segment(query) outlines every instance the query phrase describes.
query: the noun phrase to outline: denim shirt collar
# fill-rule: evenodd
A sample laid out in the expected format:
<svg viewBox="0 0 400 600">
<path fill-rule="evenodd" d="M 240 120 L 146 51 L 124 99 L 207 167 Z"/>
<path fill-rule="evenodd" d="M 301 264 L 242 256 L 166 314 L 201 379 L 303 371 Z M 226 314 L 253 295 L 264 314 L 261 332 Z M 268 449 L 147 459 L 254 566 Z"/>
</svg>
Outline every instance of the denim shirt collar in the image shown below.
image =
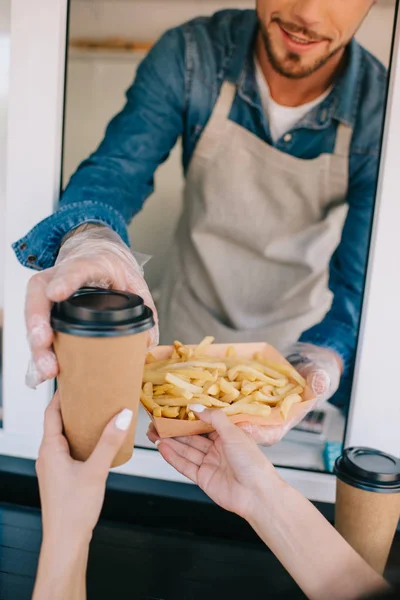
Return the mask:
<svg viewBox="0 0 400 600">
<path fill-rule="evenodd" d="M 355 39 L 352 39 L 346 49 L 347 63 L 334 85 L 332 91 L 325 100 L 309 112 L 293 129 L 304 128 L 319 130 L 327 128 L 333 119 L 353 128 L 360 99 L 361 77 L 361 65 L 362 51 L 360 46 Z M 247 11 L 241 27 L 237 28 L 236 35 L 232 41 L 229 51 L 230 61 L 225 78 L 238 86 L 238 94 L 247 102 L 263 112 L 261 101 L 255 77 L 254 60 L 254 43 L 258 28 L 258 24 L 255 11 Z"/>
</svg>

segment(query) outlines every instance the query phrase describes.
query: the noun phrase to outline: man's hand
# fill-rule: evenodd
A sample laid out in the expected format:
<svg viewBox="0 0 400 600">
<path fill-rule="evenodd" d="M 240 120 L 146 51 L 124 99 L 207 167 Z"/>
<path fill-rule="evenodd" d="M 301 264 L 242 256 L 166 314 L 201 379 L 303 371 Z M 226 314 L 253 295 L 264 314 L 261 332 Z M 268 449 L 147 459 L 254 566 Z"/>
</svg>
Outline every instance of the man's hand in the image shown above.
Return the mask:
<svg viewBox="0 0 400 600">
<path fill-rule="evenodd" d="M 29 343 L 32 355 L 32 359 L 27 372 L 26 382 L 29 387 L 34 388 L 45 380 L 53 378 L 58 375 L 58 366 L 55 354 L 52 350 L 53 334 L 50 323 L 50 313 L 53 302 L 63 301 L 84 285 L 117 289 L 134 293 L 142 297 L 146 305 L 152 309 L 157 323 L 157 313 L 149 290 L 143 276 L 143 271 L 130 250 L 114 231 L 104 226 L 92 226 L 79 231 L 66 238 L 54 267 L 34 275 L 29 282 L 25 312 Z M 158 344 L 158 324 L 150 331 L 150 347 Z"/>
<path fill-rule="evenodd" d="M 333 351 L 323 347 L 299 342 L 291 347 L 286 356 L 287 360 L 291 363 L 298 372 L 304 377 L 320 403 L 332 397 L 339 387 L 340 379 L 343 369 L 343 363 L 341 358 Z"/>
<path fill-rule="evenodd" d="M 202 405 L 193 405 L 192 409 L 203 422 L 211 424 L 216 432 L 209 438 L 201 436 L 189 436 L 172 439 L 160 439 L 152 425 L 148 432 L 149 439 L 156 444 L 163 458 L 177 470 L 199 486 L 218 505 L 247 519 L 253 514 L 254 504 L 263 492 L 273 486 L 278 487 L 283 484 L 272 465 L 259 449 L 253 439 L 239 428 L 230 422 L 228 418 L 222 411 L 205 409 Z"/>
<path fill-rule="evenodd" d="M 279 442 L 290 430 L 301 422 L 307 413 L 326 400 L 332 397 L 338 388 L 343 367 L 340 357 L 332 351 L 325 348 L 309 344 L 297 343 L 292 346 L 286 354 L 287 359 L 305 379 L 315 396 L 314 403 L 294 418 L 287 420 L 283 425 L 266 427 L 248 423 L 241 423 L 239 426 L 249 433 L 258 444 L 269 446 Z"/>
<path fill-rule="evenodd" d="M 104 498 L 107 477 L 113 460 L 123 443 L 132 418 L 132 412 L 126 408 L 107 425 L 98 444 L 90 457 L 85 463 L 73 460 L 70 455 L 68 443 L 62 432 L 62 424 L 58 392 L 46 410 L 44 426 L 44 434 L 36 467 L 39 483 L 43 520 L 43 536 L 45 541 L 52 539 L 57 544 L 67 544 L 68 540 L 79 541 L 89 541 L 99 517 Z"/>
</svg>

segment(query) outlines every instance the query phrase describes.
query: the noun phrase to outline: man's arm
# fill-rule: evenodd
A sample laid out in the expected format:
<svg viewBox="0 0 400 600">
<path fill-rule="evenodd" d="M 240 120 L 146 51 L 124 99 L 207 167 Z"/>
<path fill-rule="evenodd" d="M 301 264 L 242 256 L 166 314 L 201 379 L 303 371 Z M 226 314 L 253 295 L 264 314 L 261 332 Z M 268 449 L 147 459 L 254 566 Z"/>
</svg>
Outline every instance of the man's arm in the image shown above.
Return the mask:
<svg viewBox="0 0 400 600">
<path fill-rule="evenodd" d="M 332 305 L 330 310 L 321 322 L 302 334 L 300 341 L 322 346 L 332 350 L 343 362 L 345 375 L 353 362 L 356 345 L 359 324 L 369 248 L 370 233 L 373 215 L 377 176 L 378 162 L 378 155 L 367 155 L 362 159 L 358 158 L 359 164 L 350 181 L 348 195 L 349 210 L 343 231 L 341 241 L 332 259 L 330 267 L 330 288 L 334 295 Z"/>
<path fill-rule="evenodd" d="M 139 295 L 152 310 L 157 322 L 157 312 L 140 266 L 129 249 L 127 225 L 132 215 L 139 211 L 145 199 L 152 189 L 154 173 L 157 167 L 168 155 L 182 129 L 185 95 L 184 49 L 181 29 L 166 33 L 139 68 L 135 82 L 127 94 L 128 101 L 124 109 L 109 125 L 105 138 L 97 151 L 81 165 L 69 184 L 56 213 L 33 228 L 29 234 L 13 246 L 20 263 L 40 271 L 31 280 L 28 288 L 25 313 L 32 358 L 26 377 L 27 386 L 34 388 L 42 382 L 57 375 L 59 368 L 52 348 L 53 334 L 50 322 L 51 303 L 63 301 L 84 285 L 100 285 L 128 291 Z M 158 344 L 158 326 L 150 331 L 149 345 Z M 75 232 L 71 239 L 66 239 L 70 233 Z"/>
<path fill-rule="evenodd" d="M 81 164 L 71 179 L 61 199 L 58 211 L 40 223 L 25 237 L 13 245 L 18 258 L 23 265 L 41 270 L 53 266 L 62 240 L 70 231 L 87 222 L 102 224 L 112 228 L 128 243 L 127 225 L 133 216 L 140 211 L 145 200 L 153 191 L 155 171 L 160 164 L 165 161 L 183 130 L 183 119 L 186 95 L 185 84 L 185 44 L 182 30 L 178 28 L 165 33 L 140 65 L 134 83 L 128 91 L 125 107 L 109 124 L 104 138 L 97 150 Z"/>
</svg>

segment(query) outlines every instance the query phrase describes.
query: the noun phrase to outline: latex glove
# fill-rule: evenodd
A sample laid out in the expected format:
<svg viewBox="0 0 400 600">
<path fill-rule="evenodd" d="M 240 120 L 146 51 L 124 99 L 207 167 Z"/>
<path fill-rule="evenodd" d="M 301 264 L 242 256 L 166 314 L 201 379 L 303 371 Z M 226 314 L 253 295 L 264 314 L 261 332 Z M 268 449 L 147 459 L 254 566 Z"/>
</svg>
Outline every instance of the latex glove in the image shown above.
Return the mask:
<svg viewBox="0 0 400 600">
<path fill-rule="evenodd" d="M 338 389 L 343 368 L 341 358 L 334 352 L 326 348 L 310 344 L 300 342 L 293 345 L 286 353 L 286 358 L 292 365 L 306 380 L 308 384 L 316 396 L 318 404 L 332 397 Z"/>
<path fill-rule="evenodd" d="M 76 543 L 80 541 L 90 541 L 93 530 L 98 520 L 104 499 L 106 480 L 112 463 L 124 441 L 132 419 L 132 411 L 125 409 L 113 418 L 104 431 L 101 438 L 89 459 L 85 463 L 71 459 L 68 443 L 63 434 L 62 422 L 58 392 L 46 409 L 44 425 L 44 434 L 36 467 L 39 483 L 43 522 L 43 536 L 46 543 L 54 542 L 54 547 L 66 545 L 68 541 Z"/>
<path fill-rule="evenodd" d="M 158 344 L 158 319 L 156 309 L 148 287 L 144 279 L 143 268 L 134 255 L 117 233 L 105 226 L 88 225 L 85 229 L 69 237 L 61 247 L 55 266 L 34 275 L 29 282 L 26 301 L 25 315 L 32 358 L 28 368 L 26 383 L 29 387 L 34 388 L 45 380 L 55 377 L 58 373 L 58 366 L 55 354 L 52 350 L 53 334 L 50 324 L 50 313 L 53 302 L 59 302 L 65 300 L 81 287 L 90 286 L 109 288 L 132 292 L 142 297 L 146 305 L 153 310 L 156 324 L 150 333 L 150 348 Z"/>
<path fill-rule="evenodd" d="M 251 513 L 255 499 L 259 491 L 265 487 L 275 487 L 282 481 L 268 459 L 259 449 L 251 437 L 234 425 L 221 410 L 206 410 L 203 405 L 189 405 L 200 420 L 213 426 L 215 430 L 211 438 L 200 436 L 188 436 L 171 439 L 160 439 L 152 425 L 148 432 L 149 439 L 156 444 L 163 458 L 179 472 L 199 486 L 218 505 L 247 519 Z"/>
<path fill-rule="evenodd" d="M 340 357 L 329 349 L 309 344 L 299 342 L 290 347 L 285 354 L 287 359 L 298 372 L 306 379 L 307 383 L 315 395 L 315 401 L 293 419 L 289 418 L 283 425 L 275 426 L 263 426 L 247 423 L 242 423 L 238 425 L 249 433 L 257 443 L 267 446 L 277 443 L 286 435 L 288 431 L 300 423 L 308 412 L 315 409 L 319 404 L 332 397 L 337 390 L 339 386 L 342 369 L 342 363 Z"/>
</svg>

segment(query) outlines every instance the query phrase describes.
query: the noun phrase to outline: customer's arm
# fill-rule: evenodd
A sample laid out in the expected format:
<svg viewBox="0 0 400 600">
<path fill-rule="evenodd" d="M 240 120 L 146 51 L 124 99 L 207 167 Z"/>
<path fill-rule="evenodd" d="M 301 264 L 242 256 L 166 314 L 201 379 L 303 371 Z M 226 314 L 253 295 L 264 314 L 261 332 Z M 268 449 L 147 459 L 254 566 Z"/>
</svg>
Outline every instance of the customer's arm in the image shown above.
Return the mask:
<svg viewBox="0 0 400 600">
<path fill-rule="evenodd" d="M 132 418 L 132 411 L 124 410 L 109 423 L 91 457 L 84 463 L 73 460 L 70 455 L 67 441 L 62 432 L 62 425 L 58 395 L 56 395 L 46 411 L 44 435 L 37 464 L 42 509 L 43 531 L 43 539 L 33 600 L 84 600 L 86 596 L 86 574 L 89 546 L 93 530 L 99 517 L 104 498 L 106 479 L 113 460 L 124 440 Z"/>
<path fill-rule="evenodd" d="M 248 517 L 248 521 L 253 528 L 291 575 L 308 598 L 317 600 L 326 597 L 332 600 L 349 600 L 363 597 L 388 588 L 386 582 L 356 553 L 313 505 L 295 489 L 284 483 L 270 488 L 265 488 L 258 493 L 252 510 Z"/>
<path fill-rule="evenodd" d="M 210 411 L 196 405 L 198 418 L 213 425 L 216 432 L 209 439 L 199 436 L 160 440 L 152 427 L 149 431 L 149 438 L 156 443 L 164 459 L 184 475 L 200 486 L 209 497 L 222 507 L 245 518 L 280 561 L 310 600 L 325 598 L 331 600 L 351 600 L 389 588 L 386 582 L 354 551 L 310 502 L 281 479 L 273 466 L 259 449 L 253 439 L 237 426 L 233 425 L 221 411 Z"/>
</svg>

